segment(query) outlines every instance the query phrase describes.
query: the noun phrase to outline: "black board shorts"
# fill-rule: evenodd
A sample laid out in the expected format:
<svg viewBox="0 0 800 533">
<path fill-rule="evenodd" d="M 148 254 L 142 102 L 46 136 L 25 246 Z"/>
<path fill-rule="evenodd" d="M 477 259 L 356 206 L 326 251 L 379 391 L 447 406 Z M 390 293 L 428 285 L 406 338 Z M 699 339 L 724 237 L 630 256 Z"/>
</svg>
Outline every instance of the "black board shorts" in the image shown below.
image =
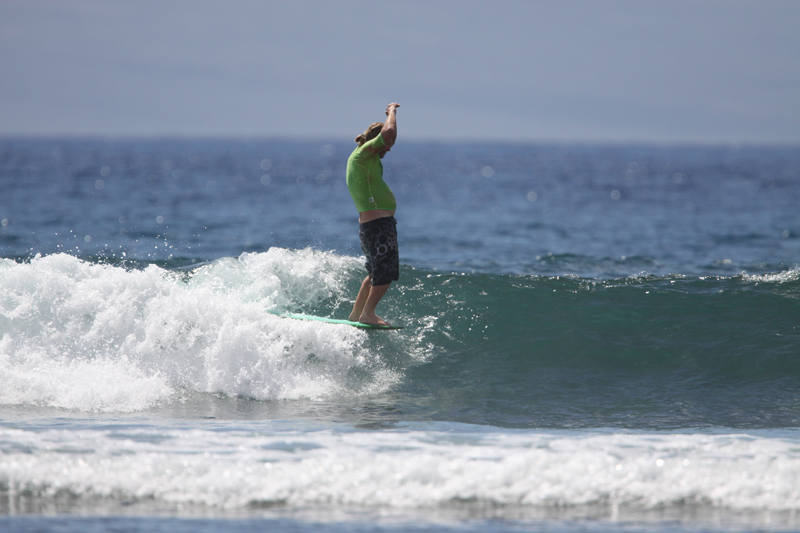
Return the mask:
<svg viewBox="0 0 800 533">
<path fill-rule="evenodd" d="M 371 276 L 371 286 L 378 286 L 385 285 L 399 279 L 399 258 L 396 226 L 397 222 L 394 217 L 383 217 L 368 222 L 359 224 L 359 235 L 361 246 L 366 258 L 365 268 Z"/>
</svg>

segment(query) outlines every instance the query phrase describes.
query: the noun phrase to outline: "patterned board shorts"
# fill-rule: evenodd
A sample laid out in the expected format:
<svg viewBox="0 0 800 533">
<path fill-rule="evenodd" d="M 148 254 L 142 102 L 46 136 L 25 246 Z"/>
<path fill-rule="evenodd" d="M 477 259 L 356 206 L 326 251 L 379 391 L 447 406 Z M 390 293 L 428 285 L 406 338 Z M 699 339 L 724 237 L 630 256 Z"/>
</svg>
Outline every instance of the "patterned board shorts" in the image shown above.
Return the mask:
<svg viewBox="0 0 800 533">
<path fill-rule="evenodd" d="M 359 223 L 359 235 L 362 249 L 367 258 L 365 266 L 371 277 L 371 286 L 377 286 L 385 285 L 399 279 L 399 259 L 396 224 L 397 220 L 393 217 L 382 217 L 366 223 Z"/>
</svg>

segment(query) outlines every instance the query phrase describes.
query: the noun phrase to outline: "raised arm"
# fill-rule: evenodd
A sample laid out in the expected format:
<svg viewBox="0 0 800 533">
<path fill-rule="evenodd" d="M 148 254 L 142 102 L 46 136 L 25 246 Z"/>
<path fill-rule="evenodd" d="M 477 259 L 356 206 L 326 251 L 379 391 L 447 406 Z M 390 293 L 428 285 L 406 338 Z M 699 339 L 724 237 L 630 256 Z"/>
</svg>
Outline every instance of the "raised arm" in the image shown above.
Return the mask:
<svg viewBox="0 0 800 533">
<path fill-rule="evenodd" d="M 387 118 L 380 133 L 387 147 L 391 147 L 395 143 L 397 135 L 396 116 L 396 109 L 401 106 L 396 103 L 392 103 L 387 106 L 386 112 Z"/>
</svg>

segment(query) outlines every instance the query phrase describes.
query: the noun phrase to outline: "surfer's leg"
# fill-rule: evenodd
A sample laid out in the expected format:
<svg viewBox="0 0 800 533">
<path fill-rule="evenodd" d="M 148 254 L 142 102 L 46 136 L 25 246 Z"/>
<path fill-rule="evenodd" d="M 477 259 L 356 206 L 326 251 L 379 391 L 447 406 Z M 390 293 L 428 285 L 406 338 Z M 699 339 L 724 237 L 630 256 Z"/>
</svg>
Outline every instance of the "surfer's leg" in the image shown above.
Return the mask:
<svg viewBox="0 0 800 533">
<path fill-rule="evenodd" d="M 363 282 L 349 320 L 376 325 L 390 325 L 375 314 L 375 308 L 389 288 L 391 282 L 399 279 L 399 260 L 397 243 L 396 220 L 392 217 L 384 217 L 365 223 L 359 224 L 359 234 L 362 250 L 366 257 L 365 267 L 369 275 Z"/>
<path fill-rule="evenodd" d="M 389 288 L 391 283 L 384 284 L 386 285 L 370 286 L 369 294 L 360 317 L 358 321 L 362 323 L 369 324 L 387 326 L 391 324 L 382 319 L 375 314 L 375 310 L 378 304 Z"/>
<path fill-rule="evenodd" d="M 348 319 L 349 320 L 355 322 L 359 321 L 364 308 L 370 293 L 371 285 L 371 275 L 368 275 L 363 281 L 362 283 L 355 301 L 354 307 Z"/>
</svg>

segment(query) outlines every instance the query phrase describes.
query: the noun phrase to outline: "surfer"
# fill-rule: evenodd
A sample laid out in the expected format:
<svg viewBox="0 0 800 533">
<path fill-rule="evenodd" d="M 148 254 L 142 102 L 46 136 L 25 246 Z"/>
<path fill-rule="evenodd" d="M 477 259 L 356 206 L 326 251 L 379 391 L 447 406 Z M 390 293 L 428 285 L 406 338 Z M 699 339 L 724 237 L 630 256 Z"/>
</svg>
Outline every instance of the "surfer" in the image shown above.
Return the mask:
<svg viewBox="0 0 800 533">
<path fill-rule="evenodd" d="M 397 137 L 396 111 L 400 104 L 390 103 L 385 111 L 387 118 L 384 123 L 378 122 L 371 124 L 364 133 L 355 138 L 358 145 L 348 159 L 346 175 L 347 186 L 359 213 L 359 237 L 366 260 L 367 277 L 363 280 L 352 311 L 349 317 L 350 321 L 386 326 L 391 325 L 376 315 L 376 307 L 389 288 L 392 281 L 399 280 L 399 261 L 395 213 L 396 201 L 393 193 L 383 179 L 383 168 L 381 160 L 391 149 Z"/>
</svg>

